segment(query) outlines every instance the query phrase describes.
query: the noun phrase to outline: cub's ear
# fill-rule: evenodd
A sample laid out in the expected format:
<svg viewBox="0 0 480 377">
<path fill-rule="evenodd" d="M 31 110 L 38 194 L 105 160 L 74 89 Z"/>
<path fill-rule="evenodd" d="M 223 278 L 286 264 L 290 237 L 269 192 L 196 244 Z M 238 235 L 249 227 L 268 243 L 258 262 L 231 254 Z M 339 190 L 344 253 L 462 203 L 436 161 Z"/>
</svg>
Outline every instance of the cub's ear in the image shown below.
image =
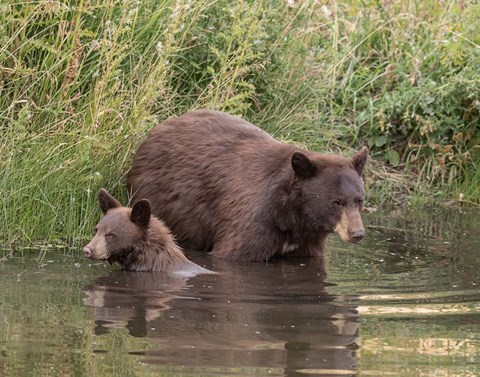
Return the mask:
<svg viewBox="0 0 480 377">
<path fill-rule="evenodd" d="M 313 177 L 317 172 L 317 168 L 313 162 L 304 154 L 300 152 L 294 152 L 291 158 L 291 164 L 293 169 L 295 173 L 299 178 L 306 179 Z"/>
<path fill-rule="evenodd" d="M 361 150 L 351 157 L 350 157 L 352 161 L 354 169 L 356 170 L 359 175 L 361 177 L 365 168 L 368 157 L 368 149 L 365 145 Z"/>
<path fill-rule="evenodd" d="M 99 192 L 98 195 L 98 201 L 99 205 L 103 212 L 103 214 L 106 214 L 109 209 L 114 208 L 121 207 L 121 205 L 119 201 L 118 201 L 112 196 L 106 190 L 102 188 Z"/>
<path fill-rule="evenodd" d="M 136 202 L 132 209 L 131 215 L 130 217 L 132 222 L 144 228 L 145 228 L 149 225 L 151 214 L 151 207 L 150 203 L 147 199 L 143 199 Z"/>
</svg>

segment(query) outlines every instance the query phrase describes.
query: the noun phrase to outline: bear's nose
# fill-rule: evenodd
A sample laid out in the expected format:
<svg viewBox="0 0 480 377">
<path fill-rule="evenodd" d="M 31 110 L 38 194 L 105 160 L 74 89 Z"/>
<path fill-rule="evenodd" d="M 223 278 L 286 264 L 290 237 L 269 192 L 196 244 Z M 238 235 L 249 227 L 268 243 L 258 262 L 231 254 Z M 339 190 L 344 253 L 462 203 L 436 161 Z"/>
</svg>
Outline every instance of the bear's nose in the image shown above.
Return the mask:
<svg viewBox="0 0 480 377">
<path fill-rule="evenodd" d="M 83 250 L 84 256 L 88 258 L 92 256 L 93 251 L 88 245 L 83 248 Z"/>
<path fill-rule="evenodd" d="M 357 230 L 351 233 L 350 236 L 351 242 L 356 243 L 360 242 L 364 237 L 365 236 L 365 232 L 364 229 L 360 229 L 362 230 Z"/>
</svg>

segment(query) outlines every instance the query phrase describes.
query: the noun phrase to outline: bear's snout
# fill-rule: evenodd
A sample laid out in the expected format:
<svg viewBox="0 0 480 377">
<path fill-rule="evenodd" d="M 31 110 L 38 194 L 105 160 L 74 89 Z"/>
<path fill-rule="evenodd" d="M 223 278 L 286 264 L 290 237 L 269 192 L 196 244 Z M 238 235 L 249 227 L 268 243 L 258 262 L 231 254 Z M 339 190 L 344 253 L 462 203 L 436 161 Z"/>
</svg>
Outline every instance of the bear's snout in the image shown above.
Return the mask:
<svg viewBox="0 0 480 377">
<path fill-rule="evenodd" d="M 93 252 L 92 248 L 88 245 L 83 248 L 83 250 L 84 256 L 88 258 L 91 258 L 93 254 Z"/>
<path fill-rule="evenodd" d="M 344 242 L 359 243 L 363 239 L 365 235 L 365 231 L 362 222 L 359 210 L 357 209 L 348 209 L 348 208 L 344 210 L 343 209 L 340 220 L 335 227 L 334 231 L 337 233 Z"/>
<path fill-rule="evenodd" d="M 92 260 L 104 260 L 108 259 L 109 255 L 107 248 L 105 237 L 100 236 L 95 236 L 83 249 L 84 256 Z"/>
<path fill-rule="evenodd" d="M 365 230 L 363 229 L 359 229 L 361 230 L 358 230 L 351 232 L 350 237 L 350 242 L 354 243 L 358 243 L 363 239 L 365 235 Z"/>
</svg>

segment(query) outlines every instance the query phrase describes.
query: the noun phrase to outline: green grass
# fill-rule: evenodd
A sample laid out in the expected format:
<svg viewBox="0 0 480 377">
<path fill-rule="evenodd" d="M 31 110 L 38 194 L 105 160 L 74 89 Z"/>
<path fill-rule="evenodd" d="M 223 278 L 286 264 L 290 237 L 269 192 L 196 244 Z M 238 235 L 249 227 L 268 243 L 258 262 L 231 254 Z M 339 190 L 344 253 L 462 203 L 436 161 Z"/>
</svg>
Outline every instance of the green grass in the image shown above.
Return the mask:
<svg viewBox="0 0 480 377">
<path fill-rule="evenodd" d="M 480 203 L 479 147 L 480 73 L 480 6 L 474 2 L 412 0 L 404 2 L 353 1 L 329 2 L 295 2 L 291 7 L 284 0 L 228 1 L 85 0 L 16 2 L 0 0 L 0 209 L 0 244 L 63 238 L 68 244 L 88 236 L 99 215 L 94 198 L 99 187 L 106 187 L 125 202 L 124 175 L 130 165 L 133 152 L 148 130 L 161 120 L 203 106 L 241 115 L 283 140 L 297 142 L 315 150 L 349 153 L 365 144 L 371 148 L 372 158 L 367 176 L 368 198 L 371 204 L 440 202 L 457 199 L 461 192 L 468 203 Z"/>
</svg>

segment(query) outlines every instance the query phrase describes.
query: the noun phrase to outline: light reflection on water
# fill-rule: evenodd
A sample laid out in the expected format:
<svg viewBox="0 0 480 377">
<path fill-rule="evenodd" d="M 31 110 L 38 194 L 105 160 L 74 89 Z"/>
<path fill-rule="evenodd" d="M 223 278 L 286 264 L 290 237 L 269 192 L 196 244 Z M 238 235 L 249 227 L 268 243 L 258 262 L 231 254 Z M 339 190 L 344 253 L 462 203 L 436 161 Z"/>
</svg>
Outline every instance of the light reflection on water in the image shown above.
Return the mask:
<svg viewBox="0 0 480 377">
<path fill-rule="evenodd" d="M 480 374 L 480 270 L 479 249 L 480 214 L 473 211 L 461 214 L 458 210 L 404 211 L 376 213 L 365 217 L 369 237 L 359 246 L 350 246 L 332 239 L 324 265 L 316 260 L 293 259 L 266 263 L 233 263 L 193 253 L 190 258 L 221 274 L 199 276 L 191 279 L 175 278 L 156 273 L 125 273 L 101 263 L 92 264 L 77 257 L 49 253 L 41 270 L 27 261 L 11 260 L 1 267 L 0 330 L 2 345 L 0 356 L 0 375 L 88 375 L 243 376 L 249 375 L 282 376 L 474 376 Z"/>
</svg>

